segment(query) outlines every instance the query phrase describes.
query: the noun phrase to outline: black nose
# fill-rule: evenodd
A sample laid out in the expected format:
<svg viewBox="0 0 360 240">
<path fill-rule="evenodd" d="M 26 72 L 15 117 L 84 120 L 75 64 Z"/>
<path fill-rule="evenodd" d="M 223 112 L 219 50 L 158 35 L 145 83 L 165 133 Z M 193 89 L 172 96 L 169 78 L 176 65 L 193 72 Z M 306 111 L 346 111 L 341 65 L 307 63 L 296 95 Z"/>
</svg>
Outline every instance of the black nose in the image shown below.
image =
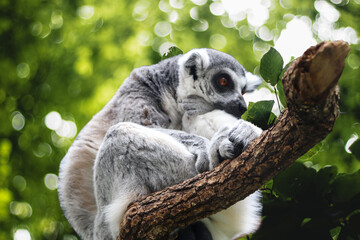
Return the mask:
<svg viewBox="0 0 360 240">
<path fill-rule="evenodd" d="M 236 105 L 232 105 L 230 104 L 224 109 L 225 111 L 226 112 L 238 118 L 240 118 L 245 112 L 247 109 L 246 104 L 243 100 L 243 102 L 236 102 Z"/>
<path fill-rule="evenodd" d="M 239 118 L 246 112 L 247 108 L 245 101 L 244 103 L 239 105 L 238 108 L 239 106 L 239 114 L 240 114 Z"/>
<path fill-rule="evenodd" d="M 220 103 L 216 103 L 215 106 L 218 109 L 223 110 L 228 113 L 236 117 L 236 118 L 240 118 L 242 115 L 247 109 L 246 103 L 242 97 L 240 97 L 238 98 L 229 100 L 229 101 L 224 102 Z"/>
</svg>

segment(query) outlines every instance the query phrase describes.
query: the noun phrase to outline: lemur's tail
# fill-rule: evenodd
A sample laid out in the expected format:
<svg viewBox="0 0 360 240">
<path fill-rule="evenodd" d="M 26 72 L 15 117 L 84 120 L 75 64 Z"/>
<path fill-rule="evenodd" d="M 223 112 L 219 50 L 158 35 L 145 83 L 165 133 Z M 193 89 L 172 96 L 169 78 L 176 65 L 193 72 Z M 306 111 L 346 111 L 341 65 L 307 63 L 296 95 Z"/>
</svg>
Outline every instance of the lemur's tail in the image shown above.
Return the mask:
<svg viewBox="0 0 360 240">
<path fill-rule="evenodd" d="M 72 226 L 82 239 L 93 239 L 94 220 L 96 215 L 97 209 L 94 196 L 93 183 L 93 164 L 96 154 L 95 150 L 85 145 L 81 146 L 78 144 L 74 145 L 69 150 L 67 154 L 62 161 L 60 167 L 58 190 L 60 203 L 66 217 Z"/>
<path fill-rule="evenodd" d="M 93 239 L 94 223 L 97 212 L 97 206 L 94 194 L 93 175 L 93 168 L 97 153 L 106 133 L 110 126 L 114 116 L 113 112 L 115 99 L 118 98 L 117 93 L 109 103 L 98 113 L 91 120 L 81 131 L 71 146 L 60 165 L 59 180 L 58 188 L 60 204 L 64 212 L 67 219 L 76 232 L 79 234 L 82 239 Z"/>
<path fill-rule="evenodd" d="M 102 110 L 83 128 L 66 154 L 60 165 L 59 181 L 58 188 L 60 203 L 66 217 L 76 232 L 80 235 L 82 239 L 93 239 L 94 222 L 97 212 L 97 207 L 94 194 L 93 175 L 93 168 L 97 153 L 109 126 L 109 120 L 105 117 L 107 113 L 106 111 Z"/>
</svg>

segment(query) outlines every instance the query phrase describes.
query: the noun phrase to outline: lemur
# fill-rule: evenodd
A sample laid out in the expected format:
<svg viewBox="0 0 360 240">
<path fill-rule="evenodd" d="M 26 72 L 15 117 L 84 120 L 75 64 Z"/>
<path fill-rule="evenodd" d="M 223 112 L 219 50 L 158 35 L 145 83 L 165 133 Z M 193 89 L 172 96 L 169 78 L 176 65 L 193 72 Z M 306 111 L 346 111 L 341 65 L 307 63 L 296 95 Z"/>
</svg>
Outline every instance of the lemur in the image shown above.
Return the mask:
<svg viewBox="0 0 360 240">
<path fill-rule="evenodd" d="M 154 65 L 141 67 L 134 69 L 105 107 L 96 114 L 79 133 L 60 165 L 58 192 L 61 206 L 69 222 L 82 239 L 116 239 L 120 224 L 129 204 L 137 199 L 150 193 L 181 182 L 198 174 L 213 169 L 225 159 L 233 158 L 240 154 L 249 143 L 261 134 L 261 129 L 239 118 L 247 109 L 243 94 L 254 90 L 261 82 L 260 78 L 246 71 L 241 64 L 228 54 L 210 49 L 193 49 L 187 53 L 166 59 Z M 254 232 L 260 224 L 261 214 L 260 193 L 256 192 L 229 208 L 178 231 L 178 239 L 209 239 L 220 240 L 231 239 Z"/>
</svg>

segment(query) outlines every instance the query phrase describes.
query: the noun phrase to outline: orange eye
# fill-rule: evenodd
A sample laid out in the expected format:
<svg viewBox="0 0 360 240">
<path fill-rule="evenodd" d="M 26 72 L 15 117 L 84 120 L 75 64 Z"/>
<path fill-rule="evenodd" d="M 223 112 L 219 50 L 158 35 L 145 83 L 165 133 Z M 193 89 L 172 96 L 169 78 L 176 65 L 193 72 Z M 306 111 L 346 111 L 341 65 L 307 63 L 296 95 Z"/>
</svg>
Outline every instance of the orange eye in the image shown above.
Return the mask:
<svg viewBox="0 0 360 240">
<path fill-rule="evenodd" d="M 220 85 L 225 87 L 226 86 L 228 85 L 228 79 L 227 79 L 223 77 L 219 79 L 219 83 Z"/>
<path fill-rule="evenodd" d="M 245 89 L 243 89 L 241 94 L 244 95 L 245 93 Z"/>
</svg>

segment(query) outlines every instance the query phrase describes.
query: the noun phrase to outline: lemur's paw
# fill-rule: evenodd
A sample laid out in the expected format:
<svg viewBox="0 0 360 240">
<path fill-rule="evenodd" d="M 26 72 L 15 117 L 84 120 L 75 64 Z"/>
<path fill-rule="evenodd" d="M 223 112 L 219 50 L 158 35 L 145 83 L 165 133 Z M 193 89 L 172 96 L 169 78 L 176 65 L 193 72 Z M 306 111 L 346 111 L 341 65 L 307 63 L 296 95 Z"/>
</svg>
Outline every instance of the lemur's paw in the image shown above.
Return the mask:
<svg viewBox="0 0 360 240">
<path fill-rule="evenodd" d="M 202 151 L 204 152 L 200 152 L 196 154 L 195 153 L 196 161 L 195 166 L 198 173 L 201 173 L 209 170 L 209 159 L 208 155 L 206 151 Z"/>
<path fill-rule="evenodd" d="M 232 142 L 231 143 L 227 137 L 223 139 L 219 146 L 218 152 L 219 156 L 219 158 L 220 162 L 221 162 L 226 159 L 231 159 L 235 157 L 236 157 L 234 150 L 234 145 Z"/>
<path fill-rule="evenodd" d="M 236 123 L 234 127 L 229 131 L 228 137 L 229 141 L 233 144 L 233 149 L 235 157 L 242 153 L 246 148 L 255 138 L 259 137 L 262 131 L 261 129 L 251 123 L 241 119 L 236 122 Z"/>
<path fill-rule="evenodd" d="M 232 159 L 236 157 L 241 154 L 250 143 L 261 134 L 262 130 L 249 122 L 239 119 L 232 128 L 225 127 L 216 132 L 211 140 L 210 147 L 210 156 L 211 168 L 216 166 L 223 161 L 227 159 Z"/>
<path fill-rule="evenodd" d="M 223 127 L 223 128 L 217 131 L 212 138 L 210 144 L 209 152 L 211 167 L 212 168 L 216 166 L 221 162 L 226 159 L 232 158 L 234 157 L 233 150 L 233 143 L 229 141 L 228 137 L 229 135 L 230 129 L 227 127 Z"/>
</svg>

